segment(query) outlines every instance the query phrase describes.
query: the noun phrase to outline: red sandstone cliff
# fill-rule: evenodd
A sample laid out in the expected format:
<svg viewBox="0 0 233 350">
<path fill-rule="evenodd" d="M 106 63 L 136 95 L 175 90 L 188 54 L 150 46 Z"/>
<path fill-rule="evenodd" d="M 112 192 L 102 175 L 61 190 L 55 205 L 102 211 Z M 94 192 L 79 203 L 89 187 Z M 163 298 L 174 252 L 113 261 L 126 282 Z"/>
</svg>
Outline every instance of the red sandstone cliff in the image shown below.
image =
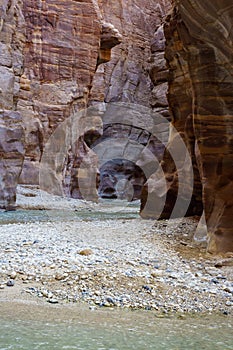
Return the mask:
<svg viewBox="0 0 233 350">
<path fill-rule="evenodd" d="M 14 69 L 2 68 L 5 72 L 1 76 L 4 81 L 5 101 L 9 104 L 12 98 L 9 110 L 17 110 L 23 118 L 22 125 L 25 131 L 24 149 L 25 153 L 20 183 L 39 184 L 40 163 L 45 144 L 54 130 L 73 114 L 96 103 L 118 101 L 142 104 L 168 116 L 166 96 L 166 68 L 163 56 L 164 40 L 161 24 L 170 5 L 168 0 L 134 1 L 94 1 L 78 2 L 71 0 L 67 2 L 48 0 L 41 2 L 29 0 L 11 2 L 6 0 L 3 5 L 2 34 L 8 36 L 8 44 L 16 62 Z M 92 168 L 92 172 L 98 172 L 97 159 L 88 147 L 95 138 L 101 135 L 99 115 L 97 110 L 96 125 L 85 126 L 85 135 L 68 146 L 63 160 L 59 159 L 62 164 L 57 164 L 55 155 L 51 155 L 49 167 L 55 167 L 55 172 L 64 174 L 63 184 L 66 195 L 76 198 L 81 196 L 78 188 L 77 175 L 86 181 L 86 191 L 90 185 L 87 175 L 79 170 L 80 164 L 85 163 Z M 143 144 L 149 143 L 149 147 L 155 153 L 163 151 L 160 144 L 147 133 L 142 137 L 142 130 L 132 128 L 125 131 L 120 127 L 122 133 L 130 134 L 134 140 L 138 139 Z M 112 137 L 115 131 L 106 126 L 103 134 Z M 52 190 L 50 181 L 42 181 L 45 189 Z M 9 58 L 3 49 L 2 54 L 5 61 Z M 139 184 L 143 185 L 144 178 L 139 175 Z M 154 72 L 160 71 L 160 79 Z M 91 190 L 90 197 L 95 196 Z M 122 45 L 114 47 L 122 41 Z M 18 176 L 21 171 L 19 166 Z M 4 110 L 8 107 L 3 105 Z"/>
<path fill-rule="evenodd" d="M 233 251 L 233 227 L 232 223 L 233 209 L 232 191 L 233 187 L 232 175 L 233 165 L 233 106 L 232 102 L 233 82 L 232 76 L 233 70 L 232 24 L 233 12 L 232 1 L 224 0 L 220 2 L 208 0 L 204 2 L 200 0 L 181 0 L 173 2 L 174 9 L 172 15 L 168 17 L 165 29 L 166 43 L 166 54 L 169 70 L 169 87 L 168 98 L 172 119 L 172 123 L 182 137 L 191 156 L 194 175 L 194 185 L 192 201 L 187 214 L 200 214 L 202 202 L 207 223 L 208 239 L 208 250 L 215 253 Z M 162 165 L 166 176 L 167 183 L 166 202 L 161 217 L 170 217 L 176 200 L 179 186 L 185 186 L 185 178 L 178 179 L 178 172 L 186 169 L 177 169 L 168 152 L 166 152 Z M 149 191 L 145 187 L 142 205 L 142 215 L 146 217 L 156 217 L 156 208 L 152 206 L 144 209 Z M 176 138 L 171 134 L 167 150 L 176 147 Z"/>
<path fill-rule="evenodd" d="M 25 43 L 25 27 L 24 18 L 22 14 L 21 9 L 9 1 L 1 1 L 0 6 L 0 208 L 13 209 L 16 197 L 16 188 L 22 168 L 24 156 L 24 133 L 21 114 L 17 110 L 17 105 L 20 88 L 20 79 L 23 69 L 23 47 Z"/>
<path fill-rule="evenodd" d="M 232 195 L 233 189 L 233 102 L 233 48 L 232 43 L 233 37 L 232 26 L 233 10 L 232 1 L 228 0 L 218 1 L 207 0 L 203 2 L 199 0 L 192 1 L 188 0 L 183 0 L 177 3 L 178 18 L 174 15 L 173 19 L 177 24 L 177 31 L 183 44 L 186 55 L 184 59 L 188 65 L 188 72 L 191 82 L 192 112 L 192 119 L 195 141 L 195 153 L 202 183 L 204 211 L 206 217 L 209 240 L 208 249 L 212 252 L 233 251 L 233 226 L 232 222 L 233 210 L 233 199 Z M 174 108 L 173 85 L 171 80 L 170 91 L 170 101 L 175 121 L 178 114 Z M 170 68 L 173 63 L 170 57 Z"/>
<path fill-rule="evenodd" d="M 167 68 L 164 56 L 165 40 L 162 25 L 171 6 L 169 1 L 147 1 L 139 0 L 123 1 L 119 0 L 109 1 L 102 0 L 100 5 L 102 17 L 108 22 L 112 22 L 122 35 L 122 44 L 113 48 L 110 62 L 99 66 L 94 78 L 90 99 L 90 104 L 103 109 L 106 107 L 99 102 L 110 103 L 129 103 L 132 109 L 137 109 L 137 105 L 142 105 L 155 112 L 154 116 L 156 120 L 156 113 L 162 116 L 169 117 L 168 106 L 166 95 L 167 91 Z M 137 158 L 135 151 L 134 166 L 131 161 L 124 160 L 123 170 L 121 160 L 114 160 L 115 152 L 114 148 L 111 155 L 108 151 L 108 158 L 113 160 L 102 167 L 100 173 L 100 184 L 99 193 L 104 196 L 113 198 L 117 195 L 116 186 L 119 179 L 123 176 L 133 184 L 134 190 L 131 198 L 140 198 L 142 187 L 145 181 L 145 175 L 139 170 L 142 166 L 147 169 L 147 177 L 154 171 L 156 163 L 148 170 L 155 158 L 161 159 L 164 149 L 163 145 L 147 130 L 147 121 L 142 128 L 135 121 L 135 125 L 128 125 L 119 114 L 115 116 L 109 111 L 103 115 L 103 137 L 97 142 L 106 142 L 110 139 L 117 147 L 119 138 L 129 139 L 133 152 L 134 142 L 143 147 L 146 145 L 151 156 Z M 127 141 L 123 147 L 129 147 Z M 141 117 L 146 119 L 146 115 Z"/>
</svg>

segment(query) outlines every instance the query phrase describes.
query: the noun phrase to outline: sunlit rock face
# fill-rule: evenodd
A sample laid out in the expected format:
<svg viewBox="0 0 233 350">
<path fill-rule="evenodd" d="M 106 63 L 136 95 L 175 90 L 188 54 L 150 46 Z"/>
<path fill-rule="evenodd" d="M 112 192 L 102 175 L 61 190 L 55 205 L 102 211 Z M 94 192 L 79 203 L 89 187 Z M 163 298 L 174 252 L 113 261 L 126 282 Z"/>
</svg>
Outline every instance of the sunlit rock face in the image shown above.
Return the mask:
<svg viewBox="0 0 233 350">
<path fill-rule="evenodd" d="M 24 19 L 19 7 L 10 1 L 5 0 L 1 2 L 0 7 L 0 209 L 14 209 L 16 194 L 16 188 L 21 171 L 24 157 L 24 131 L 22 125 L 22 116 L 16 111 L 20 87 L 19 81 L 23 71 L 23 54 L 22 50 L 24 45 L 25 35 L 24 37 L 25 29 Z"/>
<path fill-rule="evenodd" d="M 191 214 L 200 213 L 201 192 L 207 224 L 208 234 L 208 250 L 215 253 L 233 251 L 233 227 L 232 223 L 233 207 L 232 193 L 233 189 L 233 106 L 233 84 L 232 27 L 233 9 L 231 0 L 216 1 L 182 0 L 173 2 L 174 8 L 172 15 L 168 17 L 165 32 L 167 43 L 166 53 L 169 69 L 169 90 L 168 97 L 173 124 L 183 138 L 192 158 L 194 174 L 194 187 L 191 210 Z M 168 190 L 165 207 L 161 217 L 169 217 L 172 211 L 178 187 L 177 170 L 166 155 L 163 164 L 166 174 Z M 171 136 L 170 147 L 175 141 Z"/>
</svg>

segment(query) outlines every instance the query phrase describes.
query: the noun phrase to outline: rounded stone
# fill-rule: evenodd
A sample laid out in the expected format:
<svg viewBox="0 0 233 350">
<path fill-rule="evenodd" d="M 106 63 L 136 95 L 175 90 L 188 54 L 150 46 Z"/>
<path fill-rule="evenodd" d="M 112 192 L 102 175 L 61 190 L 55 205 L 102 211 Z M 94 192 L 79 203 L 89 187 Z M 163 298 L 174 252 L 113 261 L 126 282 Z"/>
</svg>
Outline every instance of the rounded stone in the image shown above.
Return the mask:
<svg viewBox="0 0 233 350">
<path fill-rule="evenodd" d="M 8 280 L 7 283 L 8 288 L 9 287 L 13 287 L 15 284 L 14 280 L 10 279 L 12 280 Z"/>
<path fill-rule="evenodd" d="M 84 256 L 88 256 L 93 254 L 93 251 L 90 249 L 86 249 L 79 251 L 78 254 Z"/>
</svg>

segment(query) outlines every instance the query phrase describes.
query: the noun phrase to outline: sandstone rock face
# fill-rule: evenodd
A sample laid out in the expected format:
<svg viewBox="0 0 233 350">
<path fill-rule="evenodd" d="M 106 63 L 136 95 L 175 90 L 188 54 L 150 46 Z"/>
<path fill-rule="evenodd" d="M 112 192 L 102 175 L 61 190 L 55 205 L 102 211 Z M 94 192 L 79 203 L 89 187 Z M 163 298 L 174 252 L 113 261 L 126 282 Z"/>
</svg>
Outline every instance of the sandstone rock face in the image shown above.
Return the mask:
<svg viewBox="0 0 233 350">
<path fill-rule="evenodd" d="M 49 0 L 39 3 L 28 0 L 11 2 L 5 1 L 2 6 L 2 15 L 4 36 L 1 41 L 1 62 L 0 71 L 2 104 L 4 109 L 15 109 L 22 115 L 25 132 L 25 157 L 20 182 L 26 184 L 39 184 L 40 164 L 45 145 L 55 129 L 74 113 L 86 108 L 90 100 L 92 105 L 96 101 L 124 101 L 151 106 L 151 91 L 154 87 L 150 72 L 153 61 L 153 56 L 157 49 L 151 50 L 151 40 L 160 26 L 168 6 L 166 1 L 156 2 L 132 1 L 127 3 L 120 1 L 94 1 L 78 2 L 71 0 L 67 2 Z M 80 139 L 71 144 L 62 162 L 64 190 L 67 194 L 76 197 L 80 197 L 77 181 L 79 164 L 83 164 L 83 160 L 93 165 L 93 172 L 98 173 L 96 156 L 91 155 L 89 160 L 90 151 L 85 141 L 91 144 L 90 139 L 96 139 L 100 134 L 91 124 L 85 131 L 85 135 L 80 135 Z M 158 96 L 163 95 L 162 109 L 167 113 L 164 85 L 161 90 L 157 89 Z M 105 67 L 99 64 L 110 61 L 112 48 L 120 43 L 124 41 L 119 49 L 113 51 L 111 64 Z M 162 148 L 154 138 L 149 141 L 151 149 L 155 150 Z M 47 190 L 51 190 L 52 183 L 48 182 Z M 61 171 L 57 163 L 56 171 Z M 134 135 L 134 129 L 129 132 Z M 100 67 L 96 73 L 96 66 Z M 50 161 L 51 165 L 57 162 Z M 150 65 L 148 60 L 151 55 Z"/>
<path fill-rule="evenodd" d="M 111 53 L 111 60 L 106 64 L 99 66 L 94 78 L 90 99 L 90 104 L 101 108 L 104 125 L 102 138 L 97 143 L 105 142 L 108 138 L 116 145 L 123 138 L 142 146 L 152 153 L 151 157 L 160 160 L 163 154 L 164 146 L 148 129 L 145 121 L 144 128 L 139 128 L 136 122 L 129 125 L 124 121 L 124 115 L 110 113 L 109 111 L 105 112 L 104 104 L 118 103 L 121 110 L 121 103 L 133 104 L 128 110 L 137 109 L 137 105 L 142 105 L 155 112 L 153 119 L 157 119 L 156 113 L 169 119 L 168 104 L 166 96 L 167 90 L 167 76 L 168 72 L 164 56 L 165 42 L 162 24 L 171 5 L 169 1 L 153 1 L 133 0 L 127 1 L 115 0 L 108 1 L 104 0 L 99 2 L 102 16 L 106 22 L 111 22 L 122 35 L 122 41 L 121 45 L 114 47 Z M 139 198 L 145 179 L 145 174 L 138 178 L 139 172 L 135 170 L 142 165 L 142 159 L 133 158 L 134 166 L 129 163 L 133 159 L 112 159 L 108 156 L 106 167 L 101 165 L 100 174 L 101 186 L 99 195 L 115 197 L 118 191 L 116 187 L 118 183 L 117 178 L 122 182 L 123 176 L 127 184 L 130 177 L 131 183 L 129 189 L 128 198 Z M 137 189 L 133 197 L 131 193 L 132 186 Z M 122 169 L 118 175 L 116 171 L 117 166 Z M 125 164 L 125 168 L 120 166 L 121 161 Z M 147 159 L 147 163 L 151 163 L 151 159 Z M 109 176 L 105 175 L 108 168 Z M 141 115 L 144 120 L 148 117 Z M 124 147 L 129 147 L 127 142 Z"/>
<path fill-rule="evenodd" d="M 202 189 L 199 172 L 197 168 L 195 153 L 195 140 L 192 119 L 192 82 L 190 77 L 186 51 L 178 32 L 178 25 L 179 21 L 176 14 L 176 18 L 169 21 L 165 26 L 165 32 L 167 41 L 166 48 L 166 57 L 169 64 L 170 71 L 167 77 L 170 83 L 168 96 L 170 109 L 172 113 L 174 130 L 170 135 L 169 142 L 166 148 L 161 165 L 166 179 L 166 185 L 162 192 L 160 188 L 161 184 L 158 180 L 158 175 L 154 174 L 149 182 L 154 182 L 152 189 L 148 189 L 148 183 L 144 188 L 142 193 L 141 210 L 142 217 L 147 218 L 170 218 L 171 214 L 175 216 L 192 215 L 201 215 L 202 211 Z M 180 135 L 185 143 L 186 148 L 181 152 L 188 151 L 191 157 L 192 163 L 190 163 L 188 169 L 178 169 L 177 164 L 171 154 L 172 150 L 179 149 Z M 181 201 L 179 210 L 174 213 L 173 212 L 178 195 L 178 188 L 184 189 L 183 193 L 179 193 L 179 198 Z M 186 189 L 191 186 L 188 191 L 193 191 L 192 198 L 190 203 L 185 203 Z M 164 203 L 164 209 L 157 203 Z M 148 192 L 151 193 L 151 199 L 148 199 Z M 184 154 L 180 154 L 181 159 Z M 194 171 L 194 181 L 192 178 Z M 182 168 L 188 165 L 184 164 Z"/>
<path fill-rule="evenodd" d="M 164 37 L 161 25 L 170 7 L 170 2 L 165 0 L 156 1 L 152 0 L 147 1 L 141 0 L 131 0 L 126 2 L 121 0 L 103 0 L 99 1 L 102 14 L 104 21 L 112 23 L 117 30 L 122 34 L 122 44 L 114 48 L 112 51 L 111 61 L 105 65 L 100 66 L 97 72 L 93 83 L 91 99 L 95 101 L 115 102 L 120 101 L 134 103 L 138 103 L 147 106 L 151 106 L 152 101 L 151 92 L 153 88 L 153 83 L 151 80 L 150 71 L 157 66 L 158 71 L 166 70 L 165 65 L 165 60 L 161 57 L 164 50 Z M 158 66 L 158 61 L 154 62 L 154 57 L 156 54 L 160 55 L 160 63 Z M 159 81 L 166 81 L 166 77 L 159 79 Z M 160 36 L 156 33 L 160 31 Z"/>
<path fill-rule="evenodd" d="M 209 238 L 208 249 L 213 253 L 233 251 L 233 230 L 232 226 L 233 204 L 232 196 L 233 184 L 232 178 L 233 160 L 233 132 L 233 107 L 232 100 L 233 88 L 232 27 L 233 9 L 231 0 L 215 1 L 208 0 L 204 2 L 200 0 L 183 0 L 174 2 L 174 10 L 172 15 L 168 20 L 165 32 L 167 41 L 166 56 L 170 70 L 169 79 L 169 92 L 168 96 L 172 117 L 173 124 L 184 140 L 192 158 L 194 174 L 194 188 L 191 206 L 189 214 L 200 214 L 202 193 L 203 202 Z M 168 184 L 168 189 L 163 217 L 169 217 L 172 211 L 178 188 L 177 170 L 169 160 L 169 155 L 166 154 L 163 165 L 165 170 Z M 171 136 L 170 147 L 175 141 Z"/>
<path fill-rule="evenodd" d="M 89 91 L 95 71 L 99 52 L 101 25 L 92 1 L 80 2 L 72 1 L 56 1 L 48 0 L 41 3 L 28 0 L 24 0 L 22 10 L 25 19 L 26 31 L 26 41 L 24 49 L 24 73 L 21 79 L 21 92 L 19 97 L 18 108 L 22 115 L 26 131 L 25 147 L 26 155 L 22 174 L 20 179 L 22 183 L 39 183 L 39 166 L 44 146 L 54 130 L 69 117 L 74 113 L 86 107 Z M 71 150 L 76 146 L 71 145 Z"/>
<path fill-rule="evenodd" d="M 17 1 L 13 2 L 5 0 L 0 3 L 0 208 L 14 209 L 16 188 L 21 171 L 24 157 L 24 131 L 22 125 L 22 119 L 20 113 L 16 112 L 19 92 L 20 92 L 20 86 L 19 82 L 23 71 L 23 55 L 22 50 L 24 43 L 24 38 L 25 26 L 24 19 Z"/>
<path fill-rule="evenodd" d="M 18 183 L 20 173 L 21 173 L 24 156 L 24 131 L 22 127 L 22 118 L 18 112 L 3 111 L 0 115 L 0 156 L 1 154 L 0 163 L 0 209 L 4 209 L 11 210 L 15 208 L 16 192 L 16 187 Z"/>
<path fill-rule="evenodd" d="M 5 0 L 1 8 L 1 17 L 2 23 L 0 75 L 1 83 L 1 102 L 3 109 L 16 110 L 22 115 L 25 132 L 25 157 L 20 182 L 26 184 L 39 184 L 40 167 L 45 145 L 56 128 L 75 113 L 96 102 L 123 101 L 142 104 L 151 107 L 151 92 L 154 86 L 151 72 L 153 63 L 158 66 L 153 57 L 157 51 L 154 44 L 162 21 L 168 7 L 168 1 L 154 1 L 145 2 L 141 0 L 127 2 L 119 1 L 91 1 L 79 2 L 72 0 L 67 2 L 48 0 L 38 3 L 32 0 L 16 1 L 12 2 Z M 101 133 L 91 124 L 85 128 L 85 135 L 80 134 L 78 140 L 73 140 L 59 165 L 51 159 L 49 164 L 55 166 L 54 172 L 62 172 L 65 194 L 80 198 L 77 181 L 79 165 L 85 162 L 93 167 L 92 172 L 98 173 L 96 157 L 88 150 L 90 145 Z M 166 114 L 167 110 L 164 80 L 161 80 L 163 87 L 153 92 L 163 99 L 162 106 L 155 105 Z M 161 147 L 157 140 L 146 136 L 150 148 L 156 153 Z M 42 181 L 47 190 L 53 191 L 53 183 Z M 142 133 L 137 131 L 135 136 L 133 129 L 129 132 L 135 138 Z M 112 63 L 105 66 L 100 64 L 110 61 L 112 52 Z M 111 49 L 122 41 L 122 45 L 117 49 Z M 163 48 L 158 47 L 159 55 Z M 151 52 L 151 43 L 154 47 Z M 66 136 L 66 147 L 68 141 Z"/>
<path fill-rule="evenodd" d="M 120 43 L 120 35 L 111 24 L 102 23 L 99 17 L 99 8 L 94 5 L 92 1 L 78 3 L 74 1 L 64 2 L 47 1 L 40 3 L 28 0 L 18 3 L 25 22 L 25 43 L 23 47 L 24 63 L 24 70 L 19 82 L 21 88 L 17 108 L 23 116 L 23 122 L 25 129 L 25 159 L 20 182 L 28 184 L 39 184 L 40 163 L 44 147 L 50 136 L 58 126 L 73 114 L 87 107 L 88 97 L 96 67 L 103 50 L 108 51 L 115 45 Z M 70 160 L 77 156 L 87 160 L 89 156 L 88 148 L 84 142 L 81 134 L 82 141 L 74 140 L 74 144 L 70 144 L 70 153 L 61 161 L 66 173 L 65 186 L 70 188 L 68 192 L 72 195 L 76 190 L 72 189 L 78 185 L 75 180 L 77 173 L 72 169 Z M 68 168 L 73 175 L 67 175 Z M 92 166 L 98 169 L 95 161 Z M 46 187 L 46 189 L 51 191 L 54 189 Z"/>
<path fill-rule="evenodd" d="M 104 22 L 101 16 L 98 3 L 94 1 L 79 2 L 72 0 L 67 2 L 49 0 L 38 2 L 31 0 L 19 0 L 11 1 L 5 0 L 1 2 L 0 43 L 0 81 L 1 85 L 0 98 L 0 107 L 4 110 L 15 110 L 19 112 L 18 117 L 18 121 L 22 115 L 22 124 L 25 130 L 25 157 L 20 182 L 26 184 L 39 184 L 40 164 L 46 142 L 56 128 L 72 115 L 87 107 L 92 81 L 98 64 L 107 61 L 112 47 L 120 43 L 122 37 L 112 24 Z M 73 160 L 78 157 L 84 159 L 88 164 L 93 162 L 92 166 L 97 173 L 97 162 L 92 154 L 89 159 L 90 153 L 82 134 L 79 134 L 80 140 L 72 140 L 68 154 L 64 155 L 64 159 L 60 159 L 58 168 L 54 168 L 53 171 L 64 172 L 64 188 L 72 195 L 77 196 L 76 180 L 77 172 L 77 163 Z M 5 129 L 9 123 L 9 119 L 12 114 L 2 114 L 7 120 L 4 124 Z M 46 186 L 46 181 L 42 181 L 47 190 L 53 191 L 53 182 Z M 4 133 L 6 143 L 13 142 L 8 134 Z M 48 166 L 55 163 L 51 159 Z M 76 164 L 74 171 L 71 164 Z M 15 129 L 18 130 L 18 124 L 16 123 Z M 50 154 L 52 159 L 56 155 Z M 5 188 L 10 187 L 4 183 Z M 11 124 L 10 129 L 15 128 Z M 69 168 L 70 174 L 66 174 Z"/>
</svg>

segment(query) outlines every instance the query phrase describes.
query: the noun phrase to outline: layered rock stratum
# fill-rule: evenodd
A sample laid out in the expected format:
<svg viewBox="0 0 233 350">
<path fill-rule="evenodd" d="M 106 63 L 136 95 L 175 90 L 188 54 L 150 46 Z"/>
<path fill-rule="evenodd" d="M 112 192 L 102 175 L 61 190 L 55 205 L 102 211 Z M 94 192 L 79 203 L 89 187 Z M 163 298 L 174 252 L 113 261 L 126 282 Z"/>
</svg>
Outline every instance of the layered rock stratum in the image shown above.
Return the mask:
<svg viewBox="0 0 233 350">
<path fill-rule="evenodd" d="M 17 105 L 20 88 L 20 80 L 23 69 L 23 47 L 25 43 L 25 27 L 24 18 L 20 8 L 15 4 L 8 1 L 1 1 L 0 8 L 0 208 L 14 209 L 16 197 L 16 188 L 22 168 L 25 150 L 24 147 L 24 130 L 22 120 L 22 116 L 17 110 Z"/>
<path fill-rule="evenodd" d="M 233 236 L 232 225 L 233 203 L 231 194 L 233 189 L 232 174 L 233 165 L 232 146 L 233 109 L 232 100 L 233 83 L 232 76 L 233 61 L 232 34 L 232 27 L 233 7 L 231 1 L 200 1 L 182 0 L 173 2 L 173 12 L 168 18 L 165 26 L 166 48 L 166 55 L 169 71 L 169 83 L 168 100 L 172 117 L 172 124 L 182 137 L 191 156 L 193 174 L 193 195 L 188 211 L 189 215 L 200 215 L 203 205 L 208 234 L 208 250 L 213 253 L 233 251 Z M 177 169 L 168 151 L 169 149 L 176 148 L 177 139 L 172 132 L 162 164 L 167 180 L 166 202 L 161 217 L 168 218 L 172 213 L 177 196 L 179 186 L 186 186 L 187 178 L 179 177 L 179 173 L 185 169 Z M 151 210 L 141 211 L 145 217 L 156 217 L 156 207 Z M 143 192 L 142 210 L 146 204 L 148 193 L 148 185 Z"/>
<path fill-rule="evenodd" d="M 200 176 L 203 193 L 202 197 L 209 238 L 208 249 L 212 252 L 233 251 L 233 230 L 232 225 L 233 203 L 231 194 L 233 189 L 232 175 L 233 163 L 233 106 L 232 102 L 233 82 L 232 76 L 233 70 L 233 51 L 232 42 L 233 36 L 232 29 L 233 7 L 231 1 L 194 1 L 184 0 L 177 3 L 169 24 L 165 32 L 168 44 L 166 54 L 169 64 L 170 72 L 169 102 L 176 128 L 181 127 L 180 132 L 184 134 L 186 142 L 192 154 L 195 175 L 194 186 L 194 195 L 200 199 L 200 188 L 197 184 Z M 179 88 L 180 82 L 184 87 Z M 198 176 L 197 165 L 199 172 Z"/>
</svg>

